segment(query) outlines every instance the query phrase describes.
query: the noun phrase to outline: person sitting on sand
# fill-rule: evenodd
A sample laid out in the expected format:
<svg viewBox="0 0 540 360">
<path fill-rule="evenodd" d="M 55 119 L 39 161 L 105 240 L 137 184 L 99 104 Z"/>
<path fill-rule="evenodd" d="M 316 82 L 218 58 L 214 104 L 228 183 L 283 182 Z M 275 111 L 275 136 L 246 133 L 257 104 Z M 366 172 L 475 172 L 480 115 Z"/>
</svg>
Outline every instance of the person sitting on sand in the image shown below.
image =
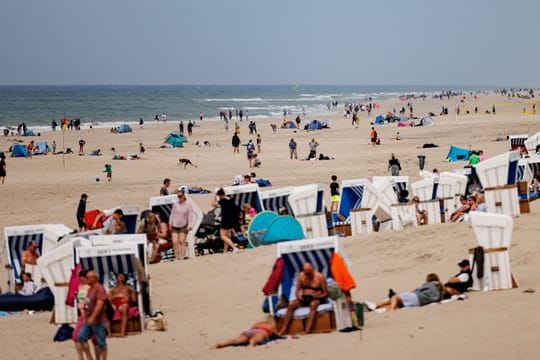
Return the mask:
<svg viewBox="0 0 540 360">
<path fill-rule="evenodd" d="M 449 279 L 445 285 L 445 291 L 451 295 L 458 295 L 468 291 L 469 288 L 472 287 L 473 283 L 472 273 L 469 260 L 465 259 L 458 263 L 460 270 L 460 272 Z"/>
<path fill-rule="evenodd" d="M 318 305 L 325 302 L 329 294 L 325 277 L 322 273 L 315 270 L 314 269 L 311 263 L 307 262 L 303 266 L 303 270 L 298 274 L 295 295 L 296 299 L 289 303 L 282 327 L 278 333 L 280 336 L 286 333 L 293 316 L 294 311 L 299 307 L 310 307 L 310 311 L 305 329 L 305 334 L 310 333 L 313 327 Z"/>
<path fill-rule="evenodd" d="M 231 346 L 235 346 L 248 345 L 253 347 L 258 345 L 262 345 L 276 335 L 275 327 L 273 321 L 265 321 L 261 322 L 258 322 L 254 324 L 247 330 L 241 333 L 238 337 L 225 341 L 216 344 L 211 347 L 211 349 L 218 349 Z"/>
<path fill-rule="evenodd" d="M 120 312 L 121 318 L 121 337 L 125 337 L 128 319 L 128 312 L 130 303 L 135 303 L 137 300 L 136 295 L 136 291 L 130 286 L 126 285 L 126 276 L 122 273 L 118 273 L 117 278 L 117 286 L 111 289 L 108 294 L 109 300 L 112 305 L 113 309 Z"/>
<path fill-rule="evenodd" d="M 127 233 L 126 225 L 122 219 L 124 215 L 122 209 L 115 209 L 112 215 L 108 216 L 103 211 L 98 215 L 95 220 L 92 228 L 95 229 L 100 222 L 100 220 L 103 224 L 103 230 L 104 234 L 108 235 L 113 234 L 122 234 Z"/>
<path fill-rule="evenodd" d="M 378 309 L 393 310 L 397 310 L 403 307 L 415 307 L 427 305 L 442 300 L 444 290 L 439 280 L 438 275 L 431 273 L 426 276 L 426 282 L 418 288 L 410 292 L 402 292 L 398 294 L 393 294 L 390 299 L 377 304 L 369 302 L 365 302 L 367 308 L 371 311 Z"/>
</svg>

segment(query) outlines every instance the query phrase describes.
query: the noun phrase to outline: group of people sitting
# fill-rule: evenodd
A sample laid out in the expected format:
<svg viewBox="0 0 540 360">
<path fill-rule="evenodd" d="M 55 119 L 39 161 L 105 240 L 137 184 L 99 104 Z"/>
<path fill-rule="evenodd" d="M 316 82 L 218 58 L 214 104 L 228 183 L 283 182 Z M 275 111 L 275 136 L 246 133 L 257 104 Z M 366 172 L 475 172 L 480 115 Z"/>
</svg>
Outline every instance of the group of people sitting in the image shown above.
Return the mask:
<svg viewBox="0 0 540 360">
<path fill-rule="evenodd" d="M 460 201 L 461 205 L 451 214 L 450 219 L 451 222 L 458 222 L 466 220 L 469 213 L 473 211 L 483 212 L 487 212 L 487 207 L 485 203 L 484 195 L 476 192 L 474 192 L 467 197 L 463 196 L 460 197 Z"/>
<path fill-rule="evenodd" d="M 310 309 L 304 333 L 310 333 L 313 329 L 318 306 L 327 302 L 329 297 L 328 285 L 324 276 L 321 272 L 315 270 L 310 262 L 306 262 L 297 277 L 295 292 L 295 299 L 288 303 L 286 314 L 280 328 L 276 328 L 272 319 L 256 323 L 236 337 L 232 339 L 215 344 L 212 348 L 217 349 L 230 346 L 248 345 L 253 346 L 264 344 L 268 341 L 286 334 L 295 310 L 300 307 L 309 307 Z M 472 272 L 469 260 L 465 259 L 458 263 L 460 271 L 444 284 L 441 283 L 437 274 L 432 273 L 427 275 L 425 283 L 413 291 L 407 291 L 396 293 L 390 289 L 387 299 L 376 304 L 368 301 L 364 302 L 364 307 L 369 311 L 375 311 L 379 312 L 396 310 L 407 307 L 420 307 L 464 294 L 473 284 Z"/>
</svg>

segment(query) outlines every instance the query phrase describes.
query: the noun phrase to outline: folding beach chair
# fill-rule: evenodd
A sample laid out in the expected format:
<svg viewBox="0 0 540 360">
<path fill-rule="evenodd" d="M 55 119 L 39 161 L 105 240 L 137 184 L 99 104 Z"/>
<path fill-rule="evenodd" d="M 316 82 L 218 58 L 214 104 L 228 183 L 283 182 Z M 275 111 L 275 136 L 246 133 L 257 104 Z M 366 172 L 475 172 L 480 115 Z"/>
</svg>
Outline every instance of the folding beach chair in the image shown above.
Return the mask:
<svg viewBox="0 0 540 360">
<path fill-rule="evenodd" d="M 469 217 L 479 246 L 483 248 L 483 277 L 478 277 L 478 267 L 482 265 L 477 263 L 473 264 L 473 288 L 477 290 L 492 290 L 513 288 L 517 287 L 517 283 L 512 275 L 509 256 L 509 250 L 512 237 L 513 223 L 512 217 L 505 215 L 489 213 L 471 212 Z M 474 253 L 475 249 L 469 249 L 471 264 L 473 263 Z"/>
</svg>

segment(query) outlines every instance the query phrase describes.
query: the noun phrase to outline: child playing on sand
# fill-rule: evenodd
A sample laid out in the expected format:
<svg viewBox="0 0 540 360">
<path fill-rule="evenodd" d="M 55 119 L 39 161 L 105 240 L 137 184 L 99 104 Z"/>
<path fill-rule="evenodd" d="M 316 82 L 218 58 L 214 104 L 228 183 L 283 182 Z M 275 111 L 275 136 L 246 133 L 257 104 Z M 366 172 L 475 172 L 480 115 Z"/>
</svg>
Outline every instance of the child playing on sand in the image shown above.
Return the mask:
<svg viewBox="0 0 540 360">
<path fill-rule="evenodd" d="M 106 173 L 107 179 L 109 182 L 112 180 L 112 165 L 110 164 L 105 164 L 105 168 L 104 168 L 103 172 Z"/>
<path fill-rule="evenodd" d="M 140 144 L 139 142 L 140 151 L 140 155 L 143 156 L 145 152 L 145 148 L 142 142 Z"/>
</svg>

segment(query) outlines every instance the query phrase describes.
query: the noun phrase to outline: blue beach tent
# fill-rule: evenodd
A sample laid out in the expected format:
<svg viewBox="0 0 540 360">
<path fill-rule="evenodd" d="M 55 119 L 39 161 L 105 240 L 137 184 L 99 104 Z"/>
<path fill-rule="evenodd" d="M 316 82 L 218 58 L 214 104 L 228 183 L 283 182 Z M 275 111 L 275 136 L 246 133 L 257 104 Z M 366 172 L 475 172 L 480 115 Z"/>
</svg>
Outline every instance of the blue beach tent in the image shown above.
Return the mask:
<svg viewBox="0 0 540 360">
<path fill-rule="evenodd" d="M 312 120 L 308 125 L 308 130 L 321 130 L 323 128 L 322 123 L 318 120 Z"/>
<path fill-rule="evenodd" d="M 302 227 L 296 218 L 288 215 L 278 215 L 277 213 L 270 211 L 263 211 L 255 216 L 250 223 L 248 231 L 248 240 L 252 247 L 271 244 L 283 241 L 290 241 L 303 239 L 304 236 Z"/>
<path fill-rule="evenodd" d="M 385 118 L 384 116 L 380 115 L 378 115 L 375 119 L 374 124 L 379 125 L 380 125 L 384 124 Z"/>
<path fill-rule="evenodd" d="M 20 144 L 15 144 L 17 145 L 14 145 L 12 150 L 11 157 L 26 157 L 28 156 L 28 152 L 26 147 L 24 145 Z"/>
<path fill-rule="evenodd" d="M 118 133 L 128 133 L 132 132 L 132 128 L 127 124 L 122 124 L 118 129 Z"/>
<path fill-rule="evenodd" d="M 446 160 L 451 162 L 458 161 L 465 161 L 469 160 L 470 152 L 468 149 L 462 148 L 457 147 L 453 145 L 451 145 L 449 149 L 449 151 Z"/>
<path fill-rule="evenodd" d="M 186 137 L 178 132 L 171 132 L 165 139 L 165 143 L 166 143 L 176 148 L 179 147 L 183 147 L 183 144 L 187 141 Z"/>
</svg>

